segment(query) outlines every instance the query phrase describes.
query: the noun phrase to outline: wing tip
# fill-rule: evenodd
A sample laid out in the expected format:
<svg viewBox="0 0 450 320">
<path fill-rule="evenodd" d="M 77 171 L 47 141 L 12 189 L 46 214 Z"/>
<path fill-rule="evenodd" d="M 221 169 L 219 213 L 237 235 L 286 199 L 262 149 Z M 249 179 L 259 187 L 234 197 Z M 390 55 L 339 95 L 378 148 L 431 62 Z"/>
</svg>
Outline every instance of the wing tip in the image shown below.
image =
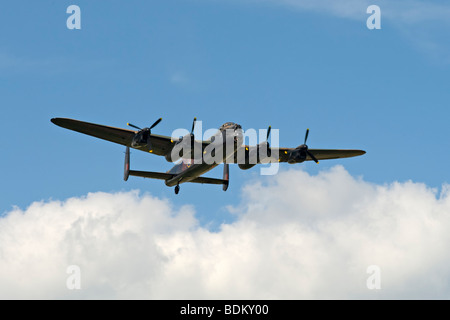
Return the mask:
<svg viewBox="0 0 450 320">
<path fill-rule="evenodd" d="M 56 117 L 49 120 L 55 125 L 68 129 L 72 129 L 71 126 L 73 123 L 80 122 L 80 121 L 67 118 L 58 118 Z"/>
<path fill-rule="evenodd" d="M 64 118 L 54 117 L 56 118 L 51 118 L 50 120 L 53 124 L 57 125 L 61 125 L 62 122 L 63 124 L 63 122 L 68 120 L 72 120 L 73 119 Z"/>
<path fill-rule="evenodd" d="M 56 125 L 60 126 L 61 120 L 63 118 L 53 118 L 49 120 L 51 121 L 51 122 Z"/>
</svg>

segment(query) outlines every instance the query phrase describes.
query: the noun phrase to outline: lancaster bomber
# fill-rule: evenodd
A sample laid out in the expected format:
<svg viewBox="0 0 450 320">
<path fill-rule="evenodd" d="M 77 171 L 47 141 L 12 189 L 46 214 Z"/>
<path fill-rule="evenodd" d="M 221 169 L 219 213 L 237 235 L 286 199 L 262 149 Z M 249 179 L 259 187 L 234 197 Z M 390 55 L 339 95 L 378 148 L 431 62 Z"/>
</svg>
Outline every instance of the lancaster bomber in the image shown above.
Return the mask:
<svg viewBox="0 0 450 320">
<path fill-rule="evenodd" d="M 286 148 L 270 147 L 268 140 L 272 127 L 268 127 L 266 140 L 254 146 L 245 145 L 242 128 L 239 124 L 231 122 L 224 123 L 210 139 L 198 141 L 194 136 L 194 130 L 197 118 L 194 118 L 191 132 L 183 136 L 176 138 L 152 133 L 152 129 L 162 121 L 161 117 L 148 127 L 142 128 L 129 123 L 127 125 L 137 130 L 124 129 L 64 118 L 52 118 L 51 122 L 61 127 L 126 146 L 125 157 L 124 180 L 127 181 L 130 175 L 140 177 L 164 180 L 166 185 L 170 187 L 175 187 L 175 195 L 180 192 L 180 184 L 185 182 L 222 185 L 225 192 L 228 188 L 229 182 L 229 163 L 237 163 L 240 169 L 247 170 L 258 164 L 272 162 L 286 162 L 290 164 L 301 163 L 305 161 L 313 161 L 317 163 L 321 160 L 353 157 L 365 154 L 364 150 L 332 149 L 309 149 L 306 144 L 309 132 L 307 128 L 303 144 L 295 148 Z M 130 148 L 165 157 L 168 162 L 177 162 L 174 166 L 166 172 L 135 171 L 130 169 Z M 224 166 L 222 179 L 206 177 L 202 175 L 221 164 Z"/>
</svg>

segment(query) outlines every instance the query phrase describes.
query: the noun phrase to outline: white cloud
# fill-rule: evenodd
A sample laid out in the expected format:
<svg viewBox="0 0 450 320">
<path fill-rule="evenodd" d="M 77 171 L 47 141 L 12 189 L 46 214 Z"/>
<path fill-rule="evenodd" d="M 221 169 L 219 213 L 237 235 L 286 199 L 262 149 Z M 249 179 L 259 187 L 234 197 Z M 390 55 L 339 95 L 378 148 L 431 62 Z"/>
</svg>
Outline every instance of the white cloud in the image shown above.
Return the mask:
<svg viewBox="0 0 450 320">
<path fill-rule="evenodd" d="M 376 185 L 351 176 L 342 167 L 338 166 L 314 177 L 301 170 L 292 170 L 249 183 L 244 189 L 241 205 L 232 208 L 238 218 L 235 223 L 223 225 L 219 232 L 212 232 L 198 225 L 191 205 L 176 209 L 168 201 L 135 192 L 109 194 L 100 192 L 64 201 L 35 202 L 25 210 L 15 209 L 0 219 L 0 298 L 145 298 L 162 299 L 195 298 L 214 299 L 240 298 L 257 299 L 357 298 L 450 298 L 449 271 L 450 187 L 444 186 L 440 195 L 425 185 L 411 182 Z M 67 290 L 66 285 L 66 267 L 77 264 L 81 269 L 81 290 Z M 366 268 L 377 264 L 381 270 L 381 290 L 368 290 Z"/>
<path fill-rule="evenodd" d="M 313 12 L 351 20 L 359 21 L 362 27 L 366 26 L 365 22 L 370 15 L 365 12 L 370 5 L 378 5 L 381 10 L 381 26 L 383 31 L 370 31 L 373 32 L 397 32 L 411 43 L 415 48 L 424 53 L 433 60 L 445 64 L 450 63 L 450 48 L 448 44 L 447 37 L 450 27 L 450 4 L 436 1 L 410 0 L 342 0 L 338 1 L 334 0 L 232 0 L 232 3 L 266 4 L 284 7 L 303 12 Z"/>
<path fill-rule="evenodd" d="M 371 5 L 378 5 L 381 9 L 384 16 L 401 23 L 415 23 L 423 21 L 443 22 L 447 23 L 450 12 L 450 5 L 445 3 L 417 0 L 342 0 L 338 1 L 334 0 L 236 0 L 233 2 L 243 2 L 261 4 L 265 3 L 284 6 L 304 11 L 312 11 L 319 12 L 345 18 L 365 21 L 368 16 L 365 10 Z"/>
<path fill-rule="evenodd" d="M 343 1 L 327 0 L 258 0 L 255 1 L 249 0 L 254 2 L 271 3 L 279 5 L 286 6 L 305 11 L 313 11 L 325 13 L 334 15 L 340 17 L 355 19 L 359 20 L 364 18 L 367 7 L 373 3 L 367 0 L 347 0 Z"/>
</svg>

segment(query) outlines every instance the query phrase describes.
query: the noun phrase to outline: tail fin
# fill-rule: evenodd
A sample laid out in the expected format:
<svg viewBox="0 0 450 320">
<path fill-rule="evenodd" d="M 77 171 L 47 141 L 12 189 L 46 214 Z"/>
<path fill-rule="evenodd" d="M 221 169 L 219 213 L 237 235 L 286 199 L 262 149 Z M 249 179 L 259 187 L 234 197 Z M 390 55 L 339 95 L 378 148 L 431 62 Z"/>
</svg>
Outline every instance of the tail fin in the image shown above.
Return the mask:
<svg viewBox="0 0 450 320">
<path fill-rule="evenodd" d="M 229 165 L 228 163 L 224 163 L 223 178 L 224 182 L 223 183 L 223 191 L 226 191 L 228 189 L 229 183 Z"/>
<path fill-rule="evenodd" d="M 127 145 L 125 155 L 124 177 L 124 180 L 127 181 L 129 176 L 130 170 L 130 149 Z"/>
</svg>

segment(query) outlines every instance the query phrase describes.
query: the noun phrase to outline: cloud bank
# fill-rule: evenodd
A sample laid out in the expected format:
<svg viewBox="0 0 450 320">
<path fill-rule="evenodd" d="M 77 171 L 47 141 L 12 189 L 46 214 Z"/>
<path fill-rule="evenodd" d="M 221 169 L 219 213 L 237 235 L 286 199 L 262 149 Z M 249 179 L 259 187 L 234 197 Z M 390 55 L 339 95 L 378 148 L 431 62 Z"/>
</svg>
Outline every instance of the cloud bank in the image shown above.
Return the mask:
<svg viewBox="0 0 450 320">
<path fill-rule="evenodd" d="M 336 166 L 315 176 L 301 170 L 292 170 L 251 182 L 243 189 L 242 203 L 229 209 L 237 217 L 234 223 L 222 225 L 218 232 L 212 232 L 199 225 L 193 206 L 176 208 L 168 201 L 135 191 L 109 194 L 100 192 L 64 201 L 35 202 L 25 210 L 15 208 L 0 219 L 0 299 L 21 298 L 66 299 L 77 298 L 100 299 L 378 299 L 450 298 L 450 252 L 450 186 L 444 185 L 440 194 L 423 184 L 411 182 L 376 185 L 351 176 L 342 166 Z M 366 284 L 368 277 L 367 268 L 375 264 L 381 271 L 381 289 L 369 290 Z M 67 289 L 67 267 L 73 265 L 79 266 L 81 290 Z"/>
</svg>

